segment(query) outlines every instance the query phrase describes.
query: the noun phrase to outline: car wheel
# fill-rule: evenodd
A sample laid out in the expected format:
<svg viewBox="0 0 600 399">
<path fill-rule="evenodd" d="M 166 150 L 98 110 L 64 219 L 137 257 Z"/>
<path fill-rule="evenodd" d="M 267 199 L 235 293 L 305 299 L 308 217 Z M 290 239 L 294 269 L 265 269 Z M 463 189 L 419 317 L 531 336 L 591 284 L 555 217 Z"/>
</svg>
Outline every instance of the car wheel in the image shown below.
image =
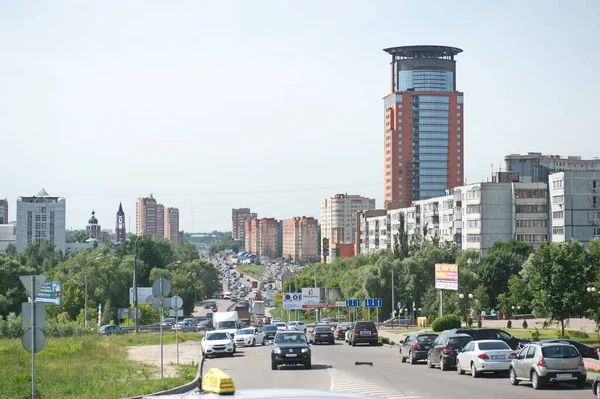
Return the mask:
<svg viewBox="0 0 600 399">
<path fill-rule="evenodd" d="M 356 346 L 356 342 L 354 341 L 353 340 L 351 344 L 353 347 Z"/>
<path fill-rule="evenodd" d="M 305 368 L 307 369 L 311 369 L 312 367 L 312 366 L 311 362 L 309 362 L 305 364 Z"/>
<path fill-rule="evenodd" d="M 229 354 L 230 357 L 234 357 L 234 352 L 233 352 Z"/>
<path fill-rule="evenodd" d="M 262 346 L 265 346 L 266 344 L 264 337 L 262 341 Z"/>
<path fill-rule="evenodd" d="M 584 379 L 579 379 L 576 383 L 576 387 L 579 389 L 583 389 L 585 386 L 586 380 Z M 595 395 L 598 397 L 598 394 Z"/>
<path fill-rule="evenodd" d="M 543 383 L 536 371 L 533 371 L 531 375 L 531 380 L 533 389 L 538 390 L 542 388 L 543 387 Z"/>
<path fill-rule="evenodd" d="M 257 346 L 256 345 L 256 341 L 257 340 L 253 339 L 252 344 L 253 347 Z"/>
<path fill-rule="evenodd" d="M 440 357 L 440 369 L 441 371 L 445 371 L 448 370 L 448 366 L 444 361 L 442 357 Z"/>
<path fill-rule="evenodd" d="M 512 367 L 509 371 L 509 379 L 511 384 L 516 386 L 517 385 L 519 384 L 519 380 L 517 378 L 515 370 Z"/>
<path fill-rule="evenodd" d="M 465 372 L 462 368 L 459 361 L 457 359 L 457 373 L 460 375 L 464 375 L 465 373 Z"/>
<path fill-rule="evenodd" d="M 273 362 L 272 362 L 271 366 L 271 370 L 277 370 L 277 364 Z"/>
<path fill-rule="evenodd" d="M 413 352 L 409 352 L 410 364 L 416 364 L 416 360 L 412 353 Z"/>
<path fill-rule="evenodd" d="M 597 384 L 596 386 L 596 390 L 595 392 L 597 399 L 600 399 L 600 390 Z"/>
<path fill-rule="evenodd" d="M 427 360 L 427 367 L 430 368 L 434 368 L 435 366 L 431 361 L 430 357 L 428 355 Z"/>
<path fill-rule="evenodd" d="M 471 363 L 470 370 L 471 368 L 471 376 L 472 378 L 476 378 L 479 377 L 480 373 L 476 370 L 476 365 L 475 367 L 474 363 Z"/>
<path fill-rule="evenodd" d="M 404 363 L 406 362 L 406 357 L 403 356 L 402 353 L 401 349 L 399 350 L 401 362 Z"/>
</svg>

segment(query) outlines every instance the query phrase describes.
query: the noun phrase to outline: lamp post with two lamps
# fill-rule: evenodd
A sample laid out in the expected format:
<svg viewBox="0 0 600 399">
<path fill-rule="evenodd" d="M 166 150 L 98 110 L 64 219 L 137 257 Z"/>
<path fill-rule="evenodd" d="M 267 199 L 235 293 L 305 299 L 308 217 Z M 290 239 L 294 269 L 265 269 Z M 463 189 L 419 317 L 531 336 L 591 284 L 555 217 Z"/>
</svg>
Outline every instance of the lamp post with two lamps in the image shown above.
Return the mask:
<svg viewBox="0 0 600 399">
<path fill-rule="evenodd" d="M 462 292 L 461 294 L 460 292 L 459 297 L 462 301 L 463 299 L 465 300 L 464 309 L 464 319 L 466 324 L 468 324 L 468 310 L 469 300 L 473 299 L 474 297 L 475 296 L 471 293 L 465 296 Z"/>
<path fill-rule="evenodd" d="M 596 324 L 596 329 L 598 341 L 600 344 L 600 331 L 599 320 L 598 315 L 596 311 L 594 311 L 593 314 Z M 586 289 L 587 292 L 591 294 L 595 294 L 597 291 L 596 287 L 592 286 L 588 286 Z"/>
</svg>

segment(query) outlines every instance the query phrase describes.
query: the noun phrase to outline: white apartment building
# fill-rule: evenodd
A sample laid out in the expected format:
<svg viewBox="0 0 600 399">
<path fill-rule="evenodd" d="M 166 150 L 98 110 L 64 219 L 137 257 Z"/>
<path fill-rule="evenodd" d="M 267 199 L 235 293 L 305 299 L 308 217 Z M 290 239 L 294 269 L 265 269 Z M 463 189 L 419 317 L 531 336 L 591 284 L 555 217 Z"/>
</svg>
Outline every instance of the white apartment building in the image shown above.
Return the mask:
<svg viewBox="0 0 600 399">
<path fill-rule="evenodd" d="M 28 197 L 19 197 L 17 201 L 17 220 L 16 243 L 17 251 L 22 252 L 27 246 L 29 242 L 35 241 L 39 242 L 46 240 L 53 242 L 58 250 L 65 251 L 66 235 L 65 229 L 66 215 L 66 200 L 61 197 L 56 197 L 50 196 L 43 188 L 36 196 Z"/>
<path fill-rule="evenodd" d="M 365 211 L 375 209 L 376 204 L 374 199 L 363 197 L 359 195 L 336 194 L 332 197 L 323 199 L 321 205 L 321 239 L 325 238 L 329 239 L 330 244 L 354 244 L 356 235 L 356 212 Z"/>
<path fill-rule="evenodd" d="M 16 243 L 16 226 L 13 224 L 0 224 L 0 253 L 4 253 L 9 244 Z"/>
<path fill-rule="evenodd" d="M 586 245 L 594 238 L 600 238 L 600 202 L 599 198 L 600 184 L 600 171 L 566 171 L 549 175 L 550 204 L 551 208 L 551 242 L 565 242 L 572 238 Z"/>
</svg>

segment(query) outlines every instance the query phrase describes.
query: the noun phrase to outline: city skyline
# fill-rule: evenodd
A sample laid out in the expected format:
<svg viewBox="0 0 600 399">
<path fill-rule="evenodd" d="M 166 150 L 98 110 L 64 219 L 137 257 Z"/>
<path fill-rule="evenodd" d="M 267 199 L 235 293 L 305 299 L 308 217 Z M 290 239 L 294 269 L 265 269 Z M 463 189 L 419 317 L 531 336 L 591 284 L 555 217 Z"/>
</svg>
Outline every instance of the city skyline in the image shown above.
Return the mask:
<svg viewBox="0 0 600 399">
<path fill-rule="evenodd" d="M 578 155 L 587 160 L 599 155 L 589 143 L 594 141 L 596 93 L 600 85 L 593 68 L 600 57 L 596 16 L 600 10 L 597 1 L 573 5 L 507 1 L 501 5 L 466 1 L 454 2 L 452 7 L 434 7 L 416 2 L 342 2 L 287 4 L 233 2 L 225 4 L 185 2 L 176 5 L 148 5 L 139 1 L 115 10 L 98 5 L 56 4 L 0 4 L 0 18 L 5 34 L 0 36 L 3 96 L 0 103 L 4 111 L 0 127 L 8 138 L 4 164 L 20 166 L 4 176 L 0 196 L 9 200 L 9 221 L 15 221 L 17 199 L 45 187 L 49 194 L 67 198 L 66 228 L 84 229 L 92 208 L 106 227 L 122 201 L 128 233 L 135 231 L 135 199 L 143 193 L 153 192 L 164 203 L 180 209 L 180 229 L 186 231 L 231 230 L 231 208 L 250 207 L 254 212 L 282 220 L 296 215 L 319 216 L 321 199 L 335 193 L 356 193 L 383 203 L 381 108 L 389 88 L 389 56 L 381 50 L 395 46 L 434 44 L 463 48 L 457 67 L 457 88 L 465 94 L 465 176 L 467 183 L 483 181 L 502 166 L 505 154 L 538 151 L 547 154 Z M 168 155 L 179 160 L 175 169 L 155 161 Z M 243 95 L 247 100 L 232 113 L 229 104 L 233 97 Z M 577 73 L 565 73 L 565 64 L 559 60 L 577 64 Z M 87 166 L 91 152 L 96 157 L 93 168 Z"/>
</svg>

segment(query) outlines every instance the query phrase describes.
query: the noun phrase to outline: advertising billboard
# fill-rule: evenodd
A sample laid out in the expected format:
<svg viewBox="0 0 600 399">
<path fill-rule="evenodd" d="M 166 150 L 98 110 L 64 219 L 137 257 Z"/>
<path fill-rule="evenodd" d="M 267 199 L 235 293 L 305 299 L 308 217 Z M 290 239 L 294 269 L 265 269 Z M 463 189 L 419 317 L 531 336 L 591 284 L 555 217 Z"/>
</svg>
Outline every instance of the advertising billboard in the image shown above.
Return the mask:
<svg viewBox="0 0 600 399">
<path fill-rule="evenodd" d="M 458 264 L 435 264 L 435 289 L 458 290 Z"/>
<path fill-rule="evenodd" d="M 46 281 L 42 286 L 36 298 L 35 303 L 44 303 L 57 305 L 61 305 L 62 291 L 62 282 L 56 282 Z"/>
<path fill-rule="evenodd" d="M 287 293 L 283 294 L 283 309 L 287 310 L 291 310 L 302 309 L 302 294 L 300 293 Z"/>
<path fill-rule="evenodd" d="M 138 304 L 151 304 L 153 295 L 152 291 L 152 287 L 137 287 L 138 297 Z M 134 300 L 133 289 L 134 288 L 130 287 L 129 292 L 130 301 L 130 305 L 134 305 Z"/>
<path fill-rule="evenodd" d="M 321 289 L 319 288 L 302 288 L 302 304 L 307 305 L 319 304 L 321 301 Z"/>
</svg>

